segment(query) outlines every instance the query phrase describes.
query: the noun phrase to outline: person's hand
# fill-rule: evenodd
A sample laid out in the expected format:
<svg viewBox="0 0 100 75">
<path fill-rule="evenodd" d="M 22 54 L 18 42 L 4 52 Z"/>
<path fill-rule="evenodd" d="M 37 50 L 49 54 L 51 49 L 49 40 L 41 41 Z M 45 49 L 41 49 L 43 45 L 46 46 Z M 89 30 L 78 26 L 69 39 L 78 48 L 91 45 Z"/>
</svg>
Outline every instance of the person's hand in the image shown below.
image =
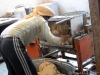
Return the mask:
<svg viewBox="0 0 100 75">
<path fill-rule="evenodd" d="M 69 37 L 70 39 L 70 35 L 64 35 L 60 34 L 62 35 L 58 34 L 60 35 L 54 35 L 61 38 L 63 42 L 67 41 L 68 39 Z"/>
<path fill-rule="evenodd" d="M 71 35 L 59 35 L 59 37 L 61 37 L 63 42 L 67 41 L 70 36 Z"/>
<path fill-rule="evenodd" d="M 60 34 L 57 30 L 53 30 L 52 32 L 55 36 L 60 37 L 61 37 L 63 41 L 65 41 L 71 36 L 69 35 L 64 35 Z"/>
<path fill-rule="evenodd" d="M 58 37 L 60 36 L 60 35 L 59 31 L 55 30 L 54 31 L 53 29 L 52 34 Z"/>
<path fill-rule="evenodd" d="M 71 43 L 70 39 L 70 35 L 60 35 L 58 36 L 62 39 L 61 40 L 59 44 L 60 46 L 63 45 L 70 44 Z"/>
</svg>

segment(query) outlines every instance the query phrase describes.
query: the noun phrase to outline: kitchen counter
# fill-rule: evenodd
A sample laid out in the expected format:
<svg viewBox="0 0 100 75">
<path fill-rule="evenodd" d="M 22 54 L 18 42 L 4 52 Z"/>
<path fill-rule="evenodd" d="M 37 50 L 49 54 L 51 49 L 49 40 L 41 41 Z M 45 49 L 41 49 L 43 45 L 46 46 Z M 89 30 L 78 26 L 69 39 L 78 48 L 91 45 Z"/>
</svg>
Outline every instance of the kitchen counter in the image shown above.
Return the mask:
<svg viewBox="0 0 100 75">
<path fill-rule="evenodd" d="M 14 23 L 14 22 L 18 21 L 18 18 L 0 18 L 0 26 L 2 26 Z"/>
<path fill-rule="evenodd" d="M 18 18 L 0 18 L 0 35 L 2 31 L 8 26 L 17 21 L 18 21 Z"/>
</svg>

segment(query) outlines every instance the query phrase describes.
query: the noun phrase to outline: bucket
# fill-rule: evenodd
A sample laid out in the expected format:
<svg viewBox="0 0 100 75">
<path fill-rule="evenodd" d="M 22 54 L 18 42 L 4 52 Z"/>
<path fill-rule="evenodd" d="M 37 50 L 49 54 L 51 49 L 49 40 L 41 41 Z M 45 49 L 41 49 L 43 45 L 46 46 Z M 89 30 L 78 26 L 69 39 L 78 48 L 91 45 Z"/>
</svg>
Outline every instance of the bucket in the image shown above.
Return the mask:
<svg viewBox="0 0 100 75">
<path fill-rule="evenodd" d="M 75 68 L 72 64 L 65 62 L 61 62 L 55 59 L 47 59 L 47 61 L 52 62 L 57 68 L 60 72 L 66 75 L 73 75 L 75 72 Z M 39 65 L 44 62 L 44 58 L 39 58 L 37 59 L 33 59 L 32 61 L 35 66 L 35 67 L 38 73 L 39 69 Z"/>
</svg>

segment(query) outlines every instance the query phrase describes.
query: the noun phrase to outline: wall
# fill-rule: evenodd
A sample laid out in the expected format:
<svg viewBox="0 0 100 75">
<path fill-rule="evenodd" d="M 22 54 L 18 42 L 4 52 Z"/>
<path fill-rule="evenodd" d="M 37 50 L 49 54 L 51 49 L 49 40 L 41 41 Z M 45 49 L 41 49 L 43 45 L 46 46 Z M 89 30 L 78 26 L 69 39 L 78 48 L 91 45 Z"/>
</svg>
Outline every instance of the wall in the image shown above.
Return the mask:
<svg viewBox="0 0 100 75">
<path fill-rule="evenodd" d="M 0 0 L 0 16 L 4 15 L 6 12 L 6 11 L 11 10 L 13 10 L 14 9 L 16 5 L 22 4 L 28 6 L 33 6 L 39 4 L 40 4 L 44 1 L 40 0 Z"/>
<path fill-rule="evenodd" d="M 59 7 L 59 13 L 62 14 L 67 12 L 78 11 L 85 11 L 89 12 L 89 5 L 88 0 L 0 0 L 0 16 L 4 15 L 6 11 L 14 9 L 15 6 L 19 4 L 23 4 L 29 6 L 33 6 L 39 4 L 51 2 L 57 2 L 57 3 Z"/>
<path fill-rule="evenodd" d="M 61 14 L 74 11 L 86 11 L 90 13 L 89 7 L 89 3 L 88 0 L 43 0 L 44 3 L 53 2 L 57 2 L 57 3 L 59 7 L 59 9 Z"/>
</svg>

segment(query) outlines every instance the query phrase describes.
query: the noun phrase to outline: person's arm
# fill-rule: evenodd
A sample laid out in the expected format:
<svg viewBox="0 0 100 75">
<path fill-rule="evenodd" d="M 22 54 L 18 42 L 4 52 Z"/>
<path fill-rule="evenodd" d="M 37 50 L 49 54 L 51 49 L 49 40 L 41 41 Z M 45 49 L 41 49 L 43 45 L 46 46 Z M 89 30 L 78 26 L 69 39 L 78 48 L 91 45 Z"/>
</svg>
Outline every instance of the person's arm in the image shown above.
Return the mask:
<svg viewBox="0 0 100 75">
<path fill-rule="evenodd" d="M 44 25 L 42 25 L 42 29 L 40 30 L 42 30 L 42 34 L 47 41 L 49 43 L 53 45 L 63 45 L 61 44 L 65 42 L 65 37 L 67 41 L 67 38 L 65 36 L 64 39 L 62 35 L 59 35 L 58 37 L 52 34 L 49 27 L 47 22 L 46 21 Z"/>
</svg>

